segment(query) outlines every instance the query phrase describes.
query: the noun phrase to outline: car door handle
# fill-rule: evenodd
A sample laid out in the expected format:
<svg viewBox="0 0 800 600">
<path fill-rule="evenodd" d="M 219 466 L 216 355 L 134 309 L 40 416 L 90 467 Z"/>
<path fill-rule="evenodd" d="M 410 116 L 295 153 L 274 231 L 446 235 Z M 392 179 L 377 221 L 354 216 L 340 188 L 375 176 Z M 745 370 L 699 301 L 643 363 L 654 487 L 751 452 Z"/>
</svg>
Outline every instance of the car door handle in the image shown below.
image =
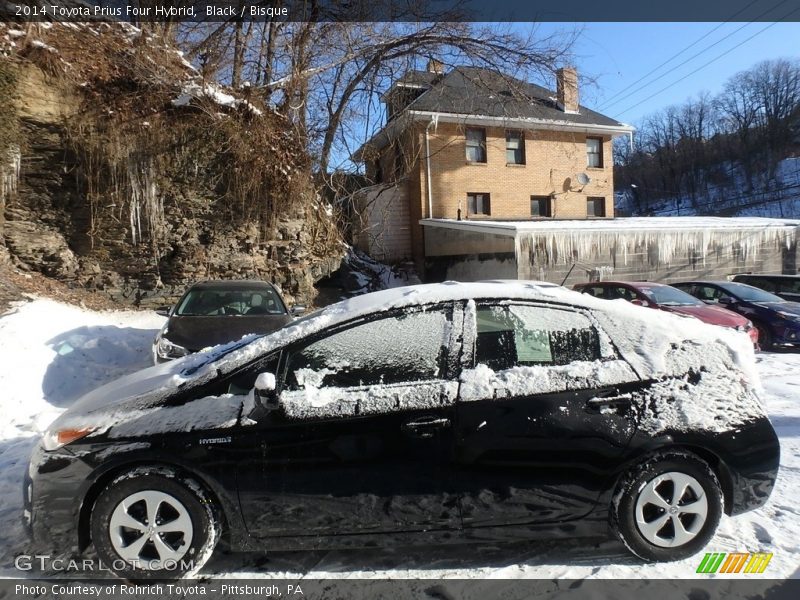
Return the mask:
<svg viewBox="0 0 800 600">
<path fill-rule="evenodd" d="M 608 406 L 630 406 L 632 403 L 632 398 L 631 394 L 621 394 L 616 390 L 611 390 L 604 392 L 600 392 L 586 402 L 587 407 L 596 410 Z"/>
<path fill-rule="evenodd" d="M 401 426 L 401 430 L 407 434 L 422 438 L 430 438 L 434 436 L 436 431 L 449 428 L 451 424 L 450 420 L 446 418 L 436 417 L 424 417 L 405 423 Z"/>
</svg>

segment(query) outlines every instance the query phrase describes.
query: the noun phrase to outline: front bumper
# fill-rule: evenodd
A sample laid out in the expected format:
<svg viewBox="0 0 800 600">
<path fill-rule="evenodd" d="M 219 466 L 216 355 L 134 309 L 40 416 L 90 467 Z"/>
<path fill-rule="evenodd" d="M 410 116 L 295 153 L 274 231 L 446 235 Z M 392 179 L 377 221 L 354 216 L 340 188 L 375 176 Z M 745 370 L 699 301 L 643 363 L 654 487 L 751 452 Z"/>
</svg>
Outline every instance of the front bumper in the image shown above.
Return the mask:
<svg viewBox="0 0 800 600">
<path fill-rule="evenodd" d="M 38 443 L 32 454 L 29 466 L 24 478 L 23 489 L 23 524 L 37 549 L 58 554 L 79 551 L 79 520 L 81 501 L 86 492 L 82 488 L 91 471 L 90 467 L 71 453 L 63 449 L 46 453 Z"/>
<path fill-rule="evenodd" d="M 782 345 L 800 345 L 800 323 L 785 321 L 773 328 L 774 336 L 775 334 L 774 343 Z"/>
</svg>

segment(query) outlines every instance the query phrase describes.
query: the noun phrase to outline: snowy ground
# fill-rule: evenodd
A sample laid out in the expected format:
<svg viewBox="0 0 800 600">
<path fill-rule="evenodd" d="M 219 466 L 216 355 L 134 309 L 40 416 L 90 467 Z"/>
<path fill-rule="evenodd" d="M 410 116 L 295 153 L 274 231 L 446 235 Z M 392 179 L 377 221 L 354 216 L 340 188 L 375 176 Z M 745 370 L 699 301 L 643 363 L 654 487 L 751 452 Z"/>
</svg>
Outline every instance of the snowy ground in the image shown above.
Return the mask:
<svg viewBox="0 0 800 600">
<path fill-rule="evenodd" d="M 12 568 L 13 556 L 27 547 L 21 523 L 21 483 L 28 455 L 39 433 L 81 394 L 116 377 L 150 365 L 150 345 L 164 318 L 149 312 L 94 312 L 42 299 L 22 305 L 0 319 L 0 415 L 0 573 L 19 576 Z M 215 555 L 203 573 L 223 577 L 342 578 L 512 578 L 579 579 L 592 577 L 629 579 L 694 577 L 701 555 L 677 563 L 645 565 L 630 556 L 620 544 L 611 541 L 595 544 L 572 542 L 452 547 L 418 547 L 400 550 L 336 551 L 293 553 Z M 760 510 L 734 518 L 723 517 L 719 532 L 706 549 L 710 552 L 767 551 L 775 554 L 763 578 L 800 577 L 800 456 L 800 353 L 759 353 L 758 363 L 770 415 L 782 443 L 782 467 L 778 484 L 769 503 Z"/>
</svg>

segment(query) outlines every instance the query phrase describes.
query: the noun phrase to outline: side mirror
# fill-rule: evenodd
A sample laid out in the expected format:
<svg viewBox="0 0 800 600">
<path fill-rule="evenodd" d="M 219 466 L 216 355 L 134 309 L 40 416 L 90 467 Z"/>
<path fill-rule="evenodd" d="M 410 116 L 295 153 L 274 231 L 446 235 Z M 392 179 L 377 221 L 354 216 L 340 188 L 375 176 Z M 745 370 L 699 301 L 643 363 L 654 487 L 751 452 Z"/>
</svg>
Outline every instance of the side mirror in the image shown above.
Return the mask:
<svg viewBox="0 0 800 600">
<path fill-rule="evenodd" d="M 723 296 L 718 299 L 718 303 L 724 305 L 731 305 L 735 303 L 735 300 L 732 298 L 727 296 Z"/>
<path fill-rule="evenodd" d="M 156 309 L 155 310 L 156 314 L 157 314 L 161 316 L 169 317 L 172 307 L 168 306 L 163 306 Z"/>
<path fill-rule="evenodd" d="M 644 300 L 638 299 L 634 299 L 630 301 L 632 302 L 631 303 L 635 305 L 645 307 L 649 307 L 650 303 Z"/>
<path fill-rule="evenodd" d="M 275 375 L 272 373 L 266 372 L 258 375 L 254 385 L 256 396 L 262 401 L 262 405 L 268 409 L 272 409 L 277 408 L 276 381 Z"/>
<path fill-rule="evenodd" d="M 293 316 L 297 316 L 301 315 L 307 311 L 307 307 L 305 305 L 301 305 L 297 304 L 299 305 L 293 305 L 290 310 L 291 315 Z"/>
</svg>

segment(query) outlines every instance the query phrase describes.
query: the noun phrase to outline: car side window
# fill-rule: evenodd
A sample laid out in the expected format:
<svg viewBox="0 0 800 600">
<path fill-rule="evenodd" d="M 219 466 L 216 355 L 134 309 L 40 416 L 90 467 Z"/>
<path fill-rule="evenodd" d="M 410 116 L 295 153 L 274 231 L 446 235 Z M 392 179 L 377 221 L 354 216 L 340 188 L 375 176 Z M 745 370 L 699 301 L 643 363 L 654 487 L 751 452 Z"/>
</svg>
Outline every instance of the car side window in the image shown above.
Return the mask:
<svg viewBox="0 0 800 600">
<path fill-rule="evenodd" d="M 337 331 L 291 352 L 288 360 L 286 376 L 286 389 L 293 390 L 329 387 L 349 387 L 431 380 L 443 377 L 452 323 L 452 309 L 420 310 L 382 318 Z"/>
<path fill-rule="evenodd" d="M 604 288 L 600 286 L 593 286 L 584 288 L 583 292 L 588 294 L 594 297 L 600 298 L 604 298 Z"/>
<path fill-rule="evenodd" d="M 629 289 L 621 286 L 614 288 L 615 298 L 622 298 L 626 300 L 626 301 L 630 301 L 636 299 L 637 295 Z"/>
<path fill-rule="evenodd" d="M 601 358 L 599 334 L 587 317 L 572 311 L 552 308 L 551 307 L 521 306 L 482 306 L 477 309 L 477 330 L 475 364 L 484 364 L 495 371 L 520 366 L 545 365 L 565 365 L 575 361 L 591 361 Z"/>
<path fill-rule="evenodd" d="M 722 294 L 721 290 L 711 286 L 697 285 L 694 291 L 694 295 L 700 299 L 707 302 L 717 302 Z"/>
</svg>

